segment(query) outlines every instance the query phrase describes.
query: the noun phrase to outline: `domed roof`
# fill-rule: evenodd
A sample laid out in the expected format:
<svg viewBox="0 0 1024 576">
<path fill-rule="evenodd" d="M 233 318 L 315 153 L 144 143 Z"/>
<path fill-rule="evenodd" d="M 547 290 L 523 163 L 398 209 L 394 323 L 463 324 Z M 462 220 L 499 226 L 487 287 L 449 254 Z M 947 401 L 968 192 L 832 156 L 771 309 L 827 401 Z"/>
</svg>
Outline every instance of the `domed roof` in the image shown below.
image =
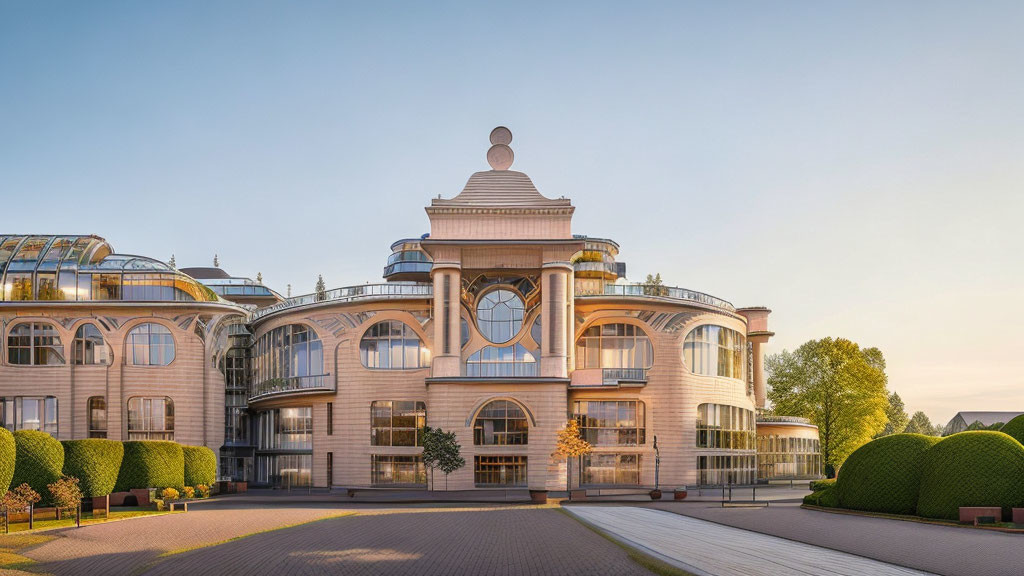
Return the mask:
<svg viewBox="0 0 1024 576">
<path fill-rule="evenodd" d="M 473 206 L 490 207 L 569 207 L 572 203 L 567 199 L 550 199 L 543 196 L 536 188 L 529 176 L 522 172 L 507 170 L 492 170 L 473 173 L 461 193 L 450 199 L 432 199 L 431 206 L 469 207 Z"/>
</svg>

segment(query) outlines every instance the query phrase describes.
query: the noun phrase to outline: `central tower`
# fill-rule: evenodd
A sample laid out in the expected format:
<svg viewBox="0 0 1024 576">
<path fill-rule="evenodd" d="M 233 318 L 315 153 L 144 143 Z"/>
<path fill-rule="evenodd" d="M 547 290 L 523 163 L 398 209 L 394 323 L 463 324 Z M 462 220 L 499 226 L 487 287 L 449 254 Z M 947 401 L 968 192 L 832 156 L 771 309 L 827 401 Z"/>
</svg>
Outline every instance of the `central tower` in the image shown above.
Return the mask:
<svg viewBox="0 0 1024 576">
<path fill-rule="evenodd" d="M 523 339 L 539 345 L 540 355 L 539 369 L 499 370 L 492 372 L 499 377 L 567 378 L 572 354 L 573 282 L 572 256 L 583 249 L 583 241 L 574 239 L 571 232 L 572 204 L 567 198 L 549 199 L 540 194 L 527 174 L 509 169 L 513 161 L 512 134 L 505 126 L 492 130 L 487 158 L 492 170 L 473 173 L 460 194 L 450 199 L 437 198 L 426 208 L 432 232 L 421 244 L 433 259 L 432 275 L 435 314 L 434 339 L 436 343 L 432 367 L 432 378 L 483 377 L 490 371 L 473 366 L 471 348 L 464 335 L 462 307 L 466 308 L 485 342 L 476 343 L 479 350 L 494 357 L 509 357 L 514 364 Z"/>
</svg>

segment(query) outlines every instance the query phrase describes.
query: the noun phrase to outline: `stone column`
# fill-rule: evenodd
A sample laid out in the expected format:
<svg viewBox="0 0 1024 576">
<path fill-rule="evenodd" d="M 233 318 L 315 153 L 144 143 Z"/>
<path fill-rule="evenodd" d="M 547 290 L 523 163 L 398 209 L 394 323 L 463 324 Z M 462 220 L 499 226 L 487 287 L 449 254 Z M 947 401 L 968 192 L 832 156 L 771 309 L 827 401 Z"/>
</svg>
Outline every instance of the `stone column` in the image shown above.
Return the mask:
<svg viewBox="0 0 1024 576">
<path fill-rule="evenodd" d="M 755 403 L 757 408 L 762 409 L 765 407 L 766 399 L 766 384 L 764 374 L 764 355 L 763 344 L 767 343 L 770 335 L 764 334 L 748 336 L 748 341 L 752 344 L 753 366 L 753 376 Z"/>
<path fill-rule="evenodd" d="M 568 312 L 567 295 L 572 276 L 572 268 L 568 262 L 545 263 L 542 273 L 541 308 L 542 339 L 541 362 L 541 377 L 568 378 L 567 360 L 568 356 L 567 320 Z"/>
<path fill-rule="evenodd" d="M 461 290 L 461 271 L 457 264 L 439 264 L 435 262 L 432 272 L 434 299 L 434 344 L 432 352 L 432 369 L 431 373 L 433 377 L 455 377 L 461 374 L 460 298 Z"/>
</svg>

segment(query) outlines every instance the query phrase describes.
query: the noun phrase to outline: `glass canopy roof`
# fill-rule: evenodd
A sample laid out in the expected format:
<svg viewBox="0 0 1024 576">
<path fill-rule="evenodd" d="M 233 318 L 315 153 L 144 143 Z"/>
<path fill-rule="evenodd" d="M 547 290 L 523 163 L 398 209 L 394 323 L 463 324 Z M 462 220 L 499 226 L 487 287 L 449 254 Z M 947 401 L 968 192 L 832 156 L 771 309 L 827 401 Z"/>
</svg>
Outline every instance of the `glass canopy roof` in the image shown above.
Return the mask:
<svg viewBox="0 0 1024 576">
<path fill-rule="evenodd" d="M 113 253 L 113 249 L 104 239 L 97 236 L 52 236 L 0 235 L 0 300 L 7 301 L 41 300 L 46 301 L 219 301 L 217 294 L 197 281 L 162 262 L 146 257 Z"/>
</svg>

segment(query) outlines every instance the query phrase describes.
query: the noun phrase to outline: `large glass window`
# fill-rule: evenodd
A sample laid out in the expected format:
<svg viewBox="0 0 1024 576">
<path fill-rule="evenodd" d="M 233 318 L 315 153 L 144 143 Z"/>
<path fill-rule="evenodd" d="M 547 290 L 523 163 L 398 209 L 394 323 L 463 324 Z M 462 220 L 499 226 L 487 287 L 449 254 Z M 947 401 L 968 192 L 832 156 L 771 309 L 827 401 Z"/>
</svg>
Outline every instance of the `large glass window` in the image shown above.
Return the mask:
<svg viewBox="0 0 1024 576">
<path fill-rule="evenodd" d="M 524 445 L 528 443 L 528 421 L 524 409 L 514 402 L 506 400 L 494 400 L 485 405 L 478 414 L 474 422 L 474 445 Z"/>
<path fill-rule="evenodd" d="M 574 401 L 574 416 L 579 422 L 583 439 L 595 446 L 633 446 L 645 443 L 645 406 L 643 402 L 632 400 L 620 400 L 616 401 Z"/>
<path fill-rule="evenodd" d="M 309 327 L 299 324 L 293 324 L 276 328 L 261 336 L 256 343 L 254 360 L 254 384 L 259 384 L 272 380 L 297 378 L 311 381 L 309 386 L 321 384 L 324 375 L 324 364 L 322 344 L 316 333 Z"/>
<path fill-rule="evenodd" d="M 527 457 L 518 455 L 495 455 L 493 456 L 475 456 L 474 481 L 477 486 L 527 486 Z"/>
<path fill-rule="evenodd" d="M 137 326 L 130 331 L 127 337 L 125 354 L 128 364 L 139 366 L 162 366 L 170 364 L 175 358 L 175 343 L 170 331 L 167 327 L 154 323 L 145 323 Z"/>
<path fill-rule="evenodd" d="M 684 361 L 692 373 L 702 375 L 719 376 L 739 379 L 743 379 L 743 373 L 746 344 L 744 335 L 735 330 L 715 325 L 702 325 L 694 328 L 686 336 L 683 349 Z"/>
<path fill-rule="evenodd" d="M 770 480 L 777 479 L 812 479 L 821 477 L 821 466 L 820 443 L 817 438 L 795 437 L 776 434 L 766 434 L 757 436 L 758 466 L 758 478 Z"/>
<path fill-rule="evenodd" d="M 519 333 L 522 326 L 525 308 L 522 298 L 514 291 L 507 289 L 495 289 L 483 295 L 477 303 L 477 323 L 481 334 L 491 342 L 498 344 L 506 343 Z"/>
<path fill-rule="evenodd" d="M 53 396 L 18 396 L 0 398 L 0 404 L 2 408 L 0 412 L 0 425 L 11 431 L 22 430 L 32 430 L 43 431 L 56 437 L 58 430 L 58 409 L 57 398 Z"/>
<path fill-rule="evenodd" d="M 35 322 L 17 324 L 11 330 L 8 337 L 8 363 L 19 365 L 61 365 L 65 363 L 63 346 L 59 335 L 55 327 L 49 323 Z"/>
<path fill-rule="evenodd" d="M 108 363 L 108 357 L 107 350 L 101 333 L 95 325 L 87 323 L 80 326 L 76 332 L 73 344 L 73 362 L 77 365 L 102 365 Z"/>
<path fill-rule="evenodd" d="M 272 455 L 258 455 L 256 459 L 256 483 L 286 488 L 311 486 L 312 454 L 274 454 Z"/>
<path fill-rule="evenodd" d="M 313 430 L 312 421 L 312 408 L 307 406 L 283 408 L 258 412 L 257 418 L 257 449 L 262 450 L 311 450 Z"/>
<path fill-rule="evenodd" d="M 753 411 L 734 406 L 717 404 L 699 404 L 697 414 L 697 423 L 696 447 L 701 448 L 729 449 L 734 450 L 754 450 L 756 446 L 755 429 L 755 419 Z"/>
<path fill-rule="evenodd" d="M 174 410 L 173 401 L 168 397 L 133 397 L 128 400 L 128 440 L 173 440 L 174 432 Z"/>
<path fill-rule="evenodd" d="M 604 453 L 592 453 L 583 457 L 582 470 L 582 483 L 592 485 L 640 485 L 640 456 L 636 454 Z"/>
<path fill-rule="evenodd" d="M 730 455 L 716 454 L 714 455 L 698 455 L 697 459 L 698 469 L 698 480 L 701 485 L 749 484 L 754 483 L 756 470 L 756 455 Z"/>
<path fill-rule="evenodd" d="M 424 402 L 408 401 L 374 401 L 371 405 L 371 446 L 416 446 L 420 445 L 418 434 L 420 429 L 426 425 L 426 410 Z"/>
<path fill-rule="evenodd" d="M 399 321 L 381 321 L 370 327 L 364 334 L 360 342 L 360 356 L 363 366 L 373 369 L 407 370 L 428 367 L 430 354 L 414 330 L 406 324 Z"/>
<path fill-rule="evenodd" d="M 104 396 L 93 396 L 88 399 L 88 416 L 89 438 L 107 438 L 107 425 L 106 402 Z"/>
<path fill-rule="evenodd" d="M 372 455 L 372 485 L 426 485 L 426 469 L 421 456 L 415 455 Z"/>
<path fill-rule="evenodd" d="M 467 359 L 465 365 L 465 375 L 472 377 L 530 377 L 538 375 L 538 364 L 535 353 L 528 350 L 521 344 L 517 343 L 510 346 L 500 347 L 486 346 L 470 355 Z"/>
<path fill-rule="evenodd" d="M 653 365 L 653 348 L 647 334 L 639 327 L 630 324 L 612 323 L 589 327 L 577 341 L 576 356 L 576 369 L 605 368 L 648 369 Z"/>
</svg>

